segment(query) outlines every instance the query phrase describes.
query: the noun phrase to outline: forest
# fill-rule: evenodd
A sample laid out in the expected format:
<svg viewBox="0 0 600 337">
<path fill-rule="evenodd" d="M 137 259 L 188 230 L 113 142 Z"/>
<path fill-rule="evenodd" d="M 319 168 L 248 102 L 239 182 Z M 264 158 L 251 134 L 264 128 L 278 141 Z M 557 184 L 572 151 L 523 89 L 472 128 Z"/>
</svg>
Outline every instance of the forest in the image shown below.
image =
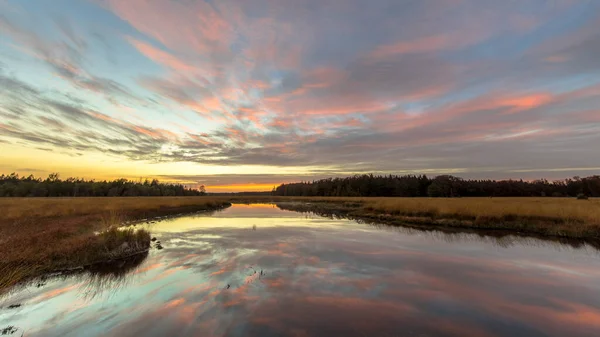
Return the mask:
<svg viewBox="0 0 600 337">
<path fill-rule="evenodd" d="M 600 176 L 576 177 L 553 181 L 542 179 L 532 181 L 516 180 L 470 180 L 448 175 L 443 175 L 431 178 L 424 175 L 381 175 L 365 174 L 341 178 L 331 178 L 305 182 L 281 184 L 270 192 L 244 192 L 240 195 L 310 196 L 385 197 L 527 197 L 531 196 L 542 197 L 600 197 Z M 16 173 L 0 175 L 0 197 L 83 197 L 106 196 L 198 196 L 207 194 L 203 185 L 198 190 L 180 184 L 162 183 L 155 179 L 134 181 L 125 179 L 105 180 L 100 181 L 77 178 L 61 179 L 58 173 L 53 173 L 44 179 L 33 176 L 20 176 Z M 234 195 L 236 194 L 216 193 L 211 195 Z"/>
<path fill-rule="evenodd" d="M 198 189 L 193 189 L 180 184 L 162 183 L 156 179 L 137 182 L 125 179 L 107 180 L 99 181 L 76 178 L 69 178 L 62 180 L 58 173 L 52 173 L 45 179 L 37 178 L 32 175 L 26 176 L 20 176 L 16 173 L 12 173 L 8 175 L 0 174 L 0 197 L 91 197 L 142 196 L 198 196 L 207 194 L 206 193 L 203 185 Z"/>
<path fill-rule="evenodd" d="M 544 179 L 531 181 L 517 180 L 469 180 L 449 175 L 443 175 L 432 178 L 422 175 L 380 175 L 367 174 L 341 178 L 332 178 L 306 182 L 283 184 L 275 188 L 272 193 L 279 196 L 339 196 L 362 197 L 378 196 L 383 197 L 527 197 L 531 196 L 544 197 L 577 197 L 583 199 L 589 197 L 600 197 L 600 176 L 596 175 L 584 178 L 576 177 L 551 182 Z"/>
</svg>

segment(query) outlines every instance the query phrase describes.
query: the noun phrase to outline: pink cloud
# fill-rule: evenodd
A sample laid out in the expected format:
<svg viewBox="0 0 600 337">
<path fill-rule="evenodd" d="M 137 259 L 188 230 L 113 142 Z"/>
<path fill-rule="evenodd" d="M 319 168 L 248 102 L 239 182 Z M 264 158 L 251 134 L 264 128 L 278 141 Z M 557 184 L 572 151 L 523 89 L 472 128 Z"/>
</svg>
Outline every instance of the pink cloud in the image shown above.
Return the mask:
<svg viewBox="0 0 600 337">
<path fill-rule="evenodd" d="M 197 53 L 205 53 L 224 52 L 233 31 L 231 27 L 223 17 L 209 4 L 205 2 L 185 3 L 174 2 L 134 0 L 128 1 L 108 0 L 109 7 L 118 15 L 140 31 L 152 37 L 171 49 L 179 51 L 186 51 L 190 48 Z"/>
<path fill-rule="evenodd" d="M 172 310 L 178 307 L 180 307 L 185 303 L 185 299 L 183 298 L 177 298 L 166 303 L 162 308 L 164 310 Z"/>
<path fill-rule="evenodd" d="M 540 107 L 549 103 L 556 99 L 556 95 L 541 92 L 539 93 L 524 94 L 514 93 L 506 94 L 490 93 L 464 101 L 437 108 L 437 111 L 430 113 L 423 114 L 421 118 L 422 122 L 440 122 L 466 115 L 478 112 L 498 110 L 502 113 L 508 114 L 525 111 Z"/>
<path fill-rule="evenodd" d="M 186 73 L 194 73 L 197 69 L 197 68 L 184 62 L 180 60 L 176 57 L 166 52 L 156 48 L 148 44 L 133 38 L 128 38 L 129 42 L 139 51 L 144 55 L 155 62 L 175 71 Z"/>
<path fill-rule="evenodd" d="M 374 131 L 398 133 L 397 139 L 406 139 L 411 146 L 450 143 L 459 143 L 479 141 L 498 141 L 529 138 L 540 139 L 546 137 L 569 133 L 571 129 L 545 123 L 539 120 L 536 114 L 521 116 L 514 116 L 517 112 L 521 113 L 557 102 L 564 98 L 560 95 L 539 92 L 523 94 L 517 93 L 504 94 L 491 93 L 460 102 L 432 108 L 415 115 L 409 115 L 402 112 L 390 113 L 384 112 L 365 116 L 369 121 Z M 396 148 L 402 143 L 392 142 L 388 139 L 374 141 L 362 141 L 358 143 L 349 143 L 344 146 L 377 149 Z M 477 121 L 479 115 L 485 116 L 485 122 Z M 571 92 L 568 97 L 582 93 Z M 588 92 L 591 90 L 587 89 L 581 91 Z M 418 130 L 423 130 L 419 135 Z M 474 121 L 469 121 L 467 117 Z"/>
<path fill-rule="evenodd" d="M 94 117 L 102 120 L 116 124 L 123 124 L 124 122 L 122 120 L 116 119 L 104 114 L 98 112 L 92 111 L 88 111 L 89 114 Z"/>
<path fill-rule="evenodd" d="M 397 56 L 403 54 L 413 54 L 437 52 L 455 50 L 467 47 L 483 41 L 491 36 L 495 32 L 487 28 L 483 28 L 477 29 L 471 26 L 471 29 L 465 29 L 446 32 L 440 32 L 433 34 L 409 39 L 405 39 L 389 44 L 381 45 L 370 52 L 367 58 L 373 60 L 385 59 Z"/>
<path fill-rule="evenodd" d="M 205 145 L 211 145 L 216 144 L 212 141 L 211 141 L 209 136 L 207 135 L 199 135 L 188 133 L 187 136 L 194 142 L 199 143 Z"/>
<path fill-rule="evenodd" d="M 245 107 L 241 107 L 237 109 L 238 113 L 238 119 L 245 120 L 252 122 L 257 128 L 261 129 L 265 129 L 266 127 L 263 122 L 263 118 L 264 118 L 268 115 L 267 112 L 261 109 L 251 108 Z"/>
<path fill-rule="evenodd" d="M 177 139 L 177 135 L 174 133 L 170 131 L 162 129 L 156 128 L 150 128 L 139 126 L 133 126 L 132 128 L 137 132 L 151 137 L 155 139 Z"/>
<path fill-rule="evenodd" d="M 544 93 L 538 93 L 540 94 L 522 95 L 524 96 L 511 97 L 497 101 L 496 104 L 501 107 L 511 107 L 506 113 L 514 113 L 528 110 L 539 107 L 545 105 L 553 100 L 554 96 L 552 94 Z"/>
</svg>

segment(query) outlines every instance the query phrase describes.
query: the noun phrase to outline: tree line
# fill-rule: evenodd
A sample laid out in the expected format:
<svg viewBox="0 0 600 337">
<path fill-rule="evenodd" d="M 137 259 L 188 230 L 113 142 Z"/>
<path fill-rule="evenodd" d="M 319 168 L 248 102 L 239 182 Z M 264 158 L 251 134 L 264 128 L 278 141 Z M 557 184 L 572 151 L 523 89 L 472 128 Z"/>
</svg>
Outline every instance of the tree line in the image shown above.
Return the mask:
<svg viewBox="0 0 600 337">
<path fill-rule="evenodd" d="M 367 174 L 341 178 L 330 178 L 307 182 L 283 184 L 273 189 L 272 194 L 280 196 L 339 196 L 362 197 L 380 196 L 385 197 L 523 197 L 538 196 L 567 197 L 567 196 L 584 198 L 589 197 L 600 197 L 600 176 L 580 177 L 575 177 L 563 180 L 551 181 L 544 179 L 531 181 L 517 180 L 469 180 L 449 175 L 443 175 L 432 178 L 422 175 L 380 175 Z"/>
<path fill-rule="evenodd" d="M 75 178 L 69 178 L 62 180 L 58 173 L 52 173 L 46 179 L 38 178 L 32 175 L 26 176 L 20 176 L 14 172 L 8 175 L 0 174 L 0 197 L 102 197 L 125 196 L 198 196 L 207 194 L 206 193 L 203 185 L 198 189 L 194 189 L 180 184 L 162 183 L 156 179 L 135 181 L 125 179 L 107 180 L 100 181 Z"/>
</svg>

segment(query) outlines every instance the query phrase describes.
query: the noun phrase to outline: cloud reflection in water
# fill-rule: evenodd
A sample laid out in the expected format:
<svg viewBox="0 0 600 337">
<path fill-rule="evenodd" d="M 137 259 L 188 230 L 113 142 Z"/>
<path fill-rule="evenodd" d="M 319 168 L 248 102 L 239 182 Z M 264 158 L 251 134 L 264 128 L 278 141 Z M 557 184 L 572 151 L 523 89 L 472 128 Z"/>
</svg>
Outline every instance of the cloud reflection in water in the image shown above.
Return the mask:
<svg viewBox="0 0 600 337">
<path fill-rule="evenodd" d="M 166 220 L 150 228 L 166 248 L 161 251 L 155 251 L 118 287 L 98 292 L 95 296 L 85 296 L 94 285 L 93 278 L 56 281 L 41 289 L 16 293 L 10 300 L 19 299 L 24 305 L 20 312 L 10 315 L 0 310 L 0 322 L 26 328 L 28 336 L 166 336 L 334 336 L 591 336 L 600 329 L 600 262 L 597 253 L 586 246 L 578 248 L 531 239 L 513 239 L 507 249 L 506 238 L 501 243 L 473 234 L 450 234 L 369 226 L 348 220 L 309 216 L 265 206 L 253 207 L 235 205 L 230 209 L 212 216 L 197 216 Z"/>
</svg>

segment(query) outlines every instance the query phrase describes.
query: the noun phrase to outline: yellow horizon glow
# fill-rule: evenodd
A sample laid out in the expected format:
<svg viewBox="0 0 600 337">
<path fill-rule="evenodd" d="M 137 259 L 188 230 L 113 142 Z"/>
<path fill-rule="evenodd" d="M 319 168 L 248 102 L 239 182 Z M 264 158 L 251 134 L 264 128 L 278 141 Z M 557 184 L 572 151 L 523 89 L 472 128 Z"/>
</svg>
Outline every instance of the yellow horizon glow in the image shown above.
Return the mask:
<svg viewBox="0 0 600 337">
<path fill-rule="evenodd" d="M 209 193 L 212 192 L 220 193 L 225 192 L 262 192 L 271 191 L 274 186 L 278 186 L 282 183 L 263 184 L 255 183 L 251 183 L 247 184 L 238 184 L 216 185 L 204 185 Z"/>
<path fill-rule="evenodd" d="M 210 165 L 188 162 L 157 162 L 126 160 L 96 152 L 86 152 L 80 156 L 56 149 L 51 151 L 32 148 L 19 144 L 3 144 L 0 162 L 0 174 L 8 174 L 15 172 L 22 176 L 32 174 L 37 177 L 44 177 L 51 173 L 59 173 L 62 178 L 72 177 L 85 179 L 108 180 L 123 178 L 135 181 L 139 179 L 158 179 L 163 182 L 180 183 L 190 186 L 198 186 L 204 183 L 200 182 L 185 182 L 175 179 L 170 179 L 164 176 L 190 175 L 205 176 L 228 174 L 252 174 L 259 172 L 266 174 L 276 174 L 303 173 L 305 168 L 282 168 L 256 165 L 224 166 Z M 270 191 L 281 182 L 270 183 L 222 184 L 216 185 L 204 184 L 206 188 L 208 192 L 245 192 Z"/>
</svg>

